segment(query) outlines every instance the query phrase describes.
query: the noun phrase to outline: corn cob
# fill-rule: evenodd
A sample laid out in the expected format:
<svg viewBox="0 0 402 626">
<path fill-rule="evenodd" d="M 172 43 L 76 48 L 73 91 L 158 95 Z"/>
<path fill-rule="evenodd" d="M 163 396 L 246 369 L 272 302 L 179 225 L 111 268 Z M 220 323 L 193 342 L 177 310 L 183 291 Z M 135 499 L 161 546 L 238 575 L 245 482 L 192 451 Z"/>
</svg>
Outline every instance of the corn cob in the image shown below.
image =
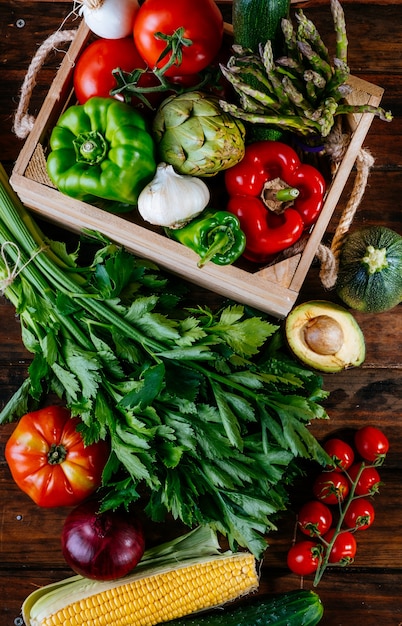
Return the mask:
<svg viewBox="0 0 402 626">
<path fill-rule="evenodd" d="M 257 589 L 258 585 L 255 557 L 250 553 L 219 552 L 213 542 L 209 555 L 190 557 L 192 537 L 190 532 L 184 539 L 184 553 L 179 544 L 179 552 L 168 554 L 167 559 L 159 556 L 158 549 L 147 556 L 130 575 L 113 582 L 94 581 L 78 576 L 40 589 L 29 596 L 23 606 L 23 616 L 27 626 L 99 626 L 106 624 L 113 626 L 151 626 L 206 609 L 219 606 Z M 210 529 L 198 529 L 199 539 L 206 538 L 207 544 L 202 545 L 201 551 L 206 552 L 212 535 Z M 162 551 L 170 544 L 163 544 Z M 191 540 L 186 546 L 187 536 Z"/>
</svg>

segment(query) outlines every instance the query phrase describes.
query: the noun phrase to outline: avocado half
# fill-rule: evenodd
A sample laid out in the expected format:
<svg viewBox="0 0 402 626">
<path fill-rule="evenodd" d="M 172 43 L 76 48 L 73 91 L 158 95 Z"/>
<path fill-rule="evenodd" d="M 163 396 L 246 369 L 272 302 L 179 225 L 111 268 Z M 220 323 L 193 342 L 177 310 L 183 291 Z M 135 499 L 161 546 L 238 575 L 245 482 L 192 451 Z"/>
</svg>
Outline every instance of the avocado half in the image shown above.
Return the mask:
<svg viewBox="0 0 402 626">
<path fill-rule="evenodd" d="M 365 358 L 365 340 L 361 329 L 352 314 L 343 307 L 330 302 L 317 300 L 300 304 L 291 311 L 286 319 L 285 330 L 288 345 L 298 359 L 310 367 L 326 373 L 338 372 L 348 368 L 361 365 Z"/>
</svg>

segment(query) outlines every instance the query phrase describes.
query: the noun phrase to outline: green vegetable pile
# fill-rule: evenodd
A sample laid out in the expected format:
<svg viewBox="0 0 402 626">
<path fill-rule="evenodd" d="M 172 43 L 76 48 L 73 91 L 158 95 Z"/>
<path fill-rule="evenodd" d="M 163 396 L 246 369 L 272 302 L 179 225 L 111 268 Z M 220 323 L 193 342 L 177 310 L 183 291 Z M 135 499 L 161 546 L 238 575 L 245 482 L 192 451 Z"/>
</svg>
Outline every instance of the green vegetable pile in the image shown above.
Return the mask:
<svg viewBox="0 0 402 626">
<path fill-rule="evenodd" d="M 286 507 L 288 487 L 299 471 L 298 458 L 314 459 L 324 465 L 330 460 L 308 429 L 311 419 L 328 417 L 320 402 L 326 397 L 320 377 L 297 364 L 282 351 L 278 327 L 234 303 L 217 312 L 201 306 L 186 308 L 181 305 L 179 281 L 168 281 L 155 265 L 92 233 L 84 251 L 92 258 L 84 264 L 79 262 L 81 249 L 69 253 L 65 244 L 47 239 L 10 187 L 4 171 L 0 167 L 0 278 L 5 296 L 12 302 L 20 318 L 23 344 L 33 355 L 28 377 L 0 414 L 0 422 L 12 421 L 43 402 L 49 393 L 56 394 L 82 421 L 82 430 L 86 443 L 110 437 L 112 451 L 104 472 L 103 509 L 126 507 L 146 494 L 146 513 L 154 520 L 163 520 L 168 512 L 189 526 L 206 525 L 226 535 L 231 547 L 244 546 L 259 558 L 267 546 L 265 533 L 274 528 L 277 514 Z"/>
<path fill-rule="evenodd" d="M 368 105 L 352 105 L 344 101 L 351 90 L 347 82 L 350 72 L 347 59 L 348 43 L 344 13 L 339 0 L 331 0 L 330 4 L 336 37 L 336 51 L 333 59 L 313 22 L 300 10 L 296 13 L 297 27 L 293 24 L 291 19 L 283 18 L 281 24 L 283 39 L 284 55 L 279 58 L 274 57 L 272 41 L 268 41 L 255 52 L 240 45 L 233 45 L 234 55 L 229 59 L 227 66 L 221 65 L 221 71 L 234 88 L 238 96 L 238 104 L 221 100 L 220 105 L 224 111 L 248 123 L 268 125 L 281 130 L 291 131 L 304 137 L 318 136 L 326 138 L 333 127 L 336 116 L 352 113 L 371 113 L 386 121 L 392 121 L 392 115 L 381 108 Z"/>
</svg>

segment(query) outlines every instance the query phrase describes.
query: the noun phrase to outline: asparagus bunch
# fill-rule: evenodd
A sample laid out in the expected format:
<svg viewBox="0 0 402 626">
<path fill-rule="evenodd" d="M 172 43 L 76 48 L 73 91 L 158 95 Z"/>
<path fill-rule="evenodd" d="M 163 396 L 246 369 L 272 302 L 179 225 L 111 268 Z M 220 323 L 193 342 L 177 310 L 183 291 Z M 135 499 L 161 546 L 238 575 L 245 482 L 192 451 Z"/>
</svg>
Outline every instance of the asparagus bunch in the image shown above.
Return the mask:
<svg viewBox="0 0 402 626">
<path fill-rule="evenodd" d="M 233 53 L 226 66 L 221 65 L 221 71 L 233 87 L 239 98 L 238 104 L 221 100 L 220 105 L 224 111 L 246 122 L 267 125 L 284 130 L 289 130 L 304 137 L 319 136 L 326 138 L 334 125 L 335 116 L 347 113 L 371 113 L 386 121 L 392 121 L 392 115 L 379 106 L 348 104 L 345 99 L 351 89 L 347 82 L 350 72 L 347 59 L 348 45 L 344 12 L 339 0 L 329 0 L 336 36 L 336 50 L 333 59 L 313 22 L 300 9 L 296 14 L 296 27 L 289 18 L 282 19 L 281 24 L 284 42 L 284 56 L 274 60 L 271 40 L 261 44 L 257 53 L 238 45 L 233 46 Z"/>
</svg>

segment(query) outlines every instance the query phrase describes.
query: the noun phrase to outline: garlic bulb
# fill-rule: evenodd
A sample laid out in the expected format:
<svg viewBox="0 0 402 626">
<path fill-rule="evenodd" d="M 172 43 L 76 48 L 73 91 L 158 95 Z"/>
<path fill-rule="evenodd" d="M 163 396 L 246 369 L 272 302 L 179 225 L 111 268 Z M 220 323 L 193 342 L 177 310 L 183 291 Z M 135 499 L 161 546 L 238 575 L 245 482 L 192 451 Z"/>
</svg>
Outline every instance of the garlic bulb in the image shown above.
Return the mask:
<svg viewBox="0 0 402 626">
<path fill-rule="evenodd" d="M 144 220 L 152 224 L 175 229 L 183 227 L 186 223 L 201 213 L 207 205 L 210 199 L 210 192 L 205 182 L 194 176 L 177 174 L 172 165 L 163 162 L 158 165 L 154 178 L 141 192 L 138 199 L 138 211 Z"/>
</svg>

